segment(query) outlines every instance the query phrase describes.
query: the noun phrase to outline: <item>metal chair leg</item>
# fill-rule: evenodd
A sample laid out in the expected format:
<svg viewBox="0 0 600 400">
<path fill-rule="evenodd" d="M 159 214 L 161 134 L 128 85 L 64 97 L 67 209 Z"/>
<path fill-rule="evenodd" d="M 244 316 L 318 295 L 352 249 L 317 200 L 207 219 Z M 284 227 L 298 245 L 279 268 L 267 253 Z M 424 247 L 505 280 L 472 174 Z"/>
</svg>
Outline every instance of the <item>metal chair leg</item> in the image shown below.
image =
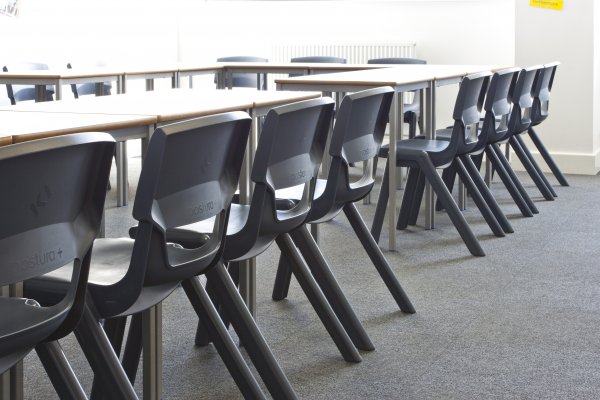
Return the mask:
<svg viewBox="0 0 600 400">
<path fill-rule="evenodd" d="M 400 309 L 404 312 L 409 313 L 416 313 L 415 309 L 393 272 L 383 253 L 371 235 L 365 223 L 359 213 L 356 207 L 353 203 L 349 203 L 344 206 L 343 210 L 345 215 L 368 255 Z"/>
<path fill-rule="evenodd" d="M 291 238 L 300 251 L 314 278 L 324 294 L 336 315 L 350 337 L 353 343 L 358 349 L 363 350 L 370 351 L 374 350 L 374 346 L 344 294 L 317 244 L 305 225 L 290 233 Z"/>
<path fill-rule="evenodd" d="M 497 220 L 471 178 L 462 162 L 460 158 L 456 158 L 453 163 L 455 169 L 463 183 L 464 183 L 472 198 L 494 235 L 498 237 L 504 237 L 505 235 L 504 231 Z"/>
<path fill-rule="evenodd" d="M 87 400 L 88 398 L 76 377 L 57 340 L 49 342 L 38 344 L 35 349 L 38 356 L 58 395 L 62 399 Z"/>
<path fill-rule="evenodd" d="M 417 224 L 418 216 L 420 208 L 424 194 L 425 188 L 425 176 L 422 171 L 418 168 L 410 168 L 418 171 L 418 175 L 417 182 L 412 201 L 411 202 L 411 208 L 409 214 L 408 226 L 409 225 L 413 226 Z"/>
<path fill-rule="evenodd" d="M 522 185 L 520 181 L 514 172 L 508 160 L 505 156 L 500 149 L 497 144 L 492 144 L 491 146 L 494 150 L 497 156 L 507 174 L 525 202 L 530 211 L 534 214 L 540 213 L 537 208 Z"/>
<path fill-rule="evenodd" d="M 317 314 L 345 360 L 351 362 L 361 362 L 362 358 L 343 327 L 314 278 L 298 250 L 295 246 L 289 234 L 281 234 L 275 239 L 278 246 L 288 259 L 292 268 L 293 273 Z"/>
<path fill-rule="evenodd" d="M 86 357 L 95 375 L 104 382 L 106 392 L 111 398 L 128 399 L 138 399 L 134 389 L 128 379 L 104 331 L 101 327 L 98 322 L 97 314 L 93 311 L 92 297 L 88 294 L 84 311 L 80 322 L 75 330 L 75 334 Z"/>
<path fill-rule="evenodd" d="M 546 185 L 541 178 L 539 172 L 535 167 L 529 158 L 528 158 L 523 149 L 520 142 L 517 140 L 516 136 L 512 136 L 510 140 L 511 145 L 515 153 L 525 168 L 525 169 L 537 187 L 540 192 L 546 200 L 550 201 L 554 201 L 554 196 Z"/>
<path fill-rule="evenodd" d="M 409 168 L 408 175 L 405 187 L 401 205 L 398 217 L 396 229 L 400 230 L 404 230 L 407 226 L 410 218 L 412 207 L 413 202 L 418 186 L 419 168 Z"/>
<path fill-rule="evenodd" d="M 470 176 L 487 204 L 505 233 L 513 233 L 514 231 L 510 223 L 500 208 L 479 172 L 475 164 L 469 155 L 462 155 L 460 158 L 467 172 Z"/>
<path fill-rule="evenodd" d="M 121 353 L 121 349 L 127 317 L 119 317 L 105 320 L 103 326 L 103 328 L 117 356 Z M 104 386 L 101 380 L 94 378 L 91 392 L 90 399 L 95 400 L 104 398 Z"/>
<path fill-rule="evenodd" d="M 131 383 L 134 385 L 142 352 L 142 314 L 139 313 L 131 316 L 130 324 L 125 348 L 123 353 L 122 362 L 123 367 Z"/>
<path fill-rule="evenodd" d="M 569 186 L 569 184 L 564 176 L 539 138 L 539 137 L 533 128 L 529 128 L 528 133 L 532 141 L 551 170 L 554 175 L 562 186 Z"/>
<path fill-rule="evenodd" d="M 461 212 L 451 196 L 428 156 L 425 155 L 420 158 L 419 163 L 423 172 L 430 183 L 434 191 L 440 200 L 450 218 L 463 240 L 470 252 L 475 256 L 484 256 L 485 253 Z"/>
<path fill-rule="evenodd" d="M 523 140 L 521 134 L 514 136 L 516 141 L 519 143 L 522 150 L 527 158 L 531 163 L 534 168 L 537 172 L 540 178 L 547 190 L 551 193 L 553 197 L 557 197 L 557 194 L 548 180 L 540 167 L 535 160 L 535 159 L 531 153 Z"/>
<path fill-rule="evenodd" d="M 211 300 L 200 282 L 198 277 L 194 277 L 183 281 L 182 286 L 189 298 L 193 299 L 192 304 L 203 325 L 208 332 L 211 339 L 237 385 L 240 390 L 246 399 L 264 399 L 265 397 L 237 347 L 231 338 Z"/>
<path fill-rule="evenodd" d="M 272 294 L 272 299 L 277 301 L 282 300 L 288 296 L 289 287 L 291 280 L 292 272 L 291 268 L 288 263 L 287 259 L 281 254 L 280 257 L 276 274 L 275 281 Z"/>
<path fill-rule="evenodd" d="M 371 229 L 371 233 L 374 239 L 378 242 L 380 238 L 382 228 L 389 197 L 389 163 L 390 162 L 386 161 L 386 165 L 384 171 L 384 175 L 382 181 L 378 200 L 375 213 L 372 224 Z"/>
<path fill-rule="evenodd" d="M 206 272 L 207 278 L 214 280 L 216 296 L 230 318 L 235 330 L 272 396 L 277 399 L 296 399 L 297 397 L 287 378 L 281 369 L 259 330 L 253 318 L 223 265 L 220 263 Z"/>
</svg>

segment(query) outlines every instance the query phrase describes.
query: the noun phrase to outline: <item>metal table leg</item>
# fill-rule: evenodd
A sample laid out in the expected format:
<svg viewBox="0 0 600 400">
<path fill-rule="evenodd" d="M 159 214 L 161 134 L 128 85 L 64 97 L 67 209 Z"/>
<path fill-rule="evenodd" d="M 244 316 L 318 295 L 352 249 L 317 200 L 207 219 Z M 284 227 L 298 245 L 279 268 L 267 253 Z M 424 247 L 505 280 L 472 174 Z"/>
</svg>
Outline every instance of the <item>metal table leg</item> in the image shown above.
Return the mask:
<svg viewBox="0 0 600 400">
<path fill-rule="evenodd" d="M 402 124 L 399 118 L 403 113 L 403 101 L 401 92 L 395 92 L 391 107 L 389 141 L 390 142 L 388 158 L 389 168 L 389 188 L 388 215 L 389 251 L 396 251 L 396 195 L 397 173 L 396 165 L 397 161 L 395 144 L 398 137 L 402 137 Z"/>
<path fill-rule="evenodd" d="M 249 110 L 249 113 L 252 117 L 252 128 L 242 168 L 239 185 L 240 191 L 240 202 L 243 204 L 249 204 L 252 192 L 252 185 L 250 175 L 251 167 L 260 129 L 259 118 L 253 110 Z M 256 260 L 253 258 L 240 263 L 239 276 L 239 290 L 240 294 L 252 315 L 256 314 Z"/>
<path fill-rule="evenodd" d="M 435 93 L 436 89 L 435 82 L 431 81 L 427 90 L 426 103 L 427 112 L 426 115 L 427 118 L 426 139 L 435 139 Z M 434 217 L 434 212 L 435 208 L 434 206 L 435 200 L 433 191 L 429 183 L 426 183 L 424 196 L 425 210 L 425 229 L 433 229 L 435 224 Z"/>
<path fill-rule="evenodd" d="M 142 320 L 143 360 L 143 400 L 160 400 L 162 392 L 162 304 L 160 303 L 155 306 L 148 309 L 142 312 Z"/>
</svg>

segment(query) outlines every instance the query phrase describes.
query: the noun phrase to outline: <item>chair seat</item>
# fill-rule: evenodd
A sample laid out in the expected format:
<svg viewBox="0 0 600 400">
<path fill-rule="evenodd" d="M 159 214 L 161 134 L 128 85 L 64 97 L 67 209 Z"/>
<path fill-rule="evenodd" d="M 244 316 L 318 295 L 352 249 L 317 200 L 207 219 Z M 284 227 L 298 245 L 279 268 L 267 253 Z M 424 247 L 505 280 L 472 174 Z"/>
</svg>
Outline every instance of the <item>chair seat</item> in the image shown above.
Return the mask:
<svg viewBox="0 0 600 400">
<path fill-rule="evenodd" d="M 418 103 L 404 103 L 403 106 L 403 110 L 405 114 L 409 112 L 412 112 L 418 114 L 420 113 L 420 104 Z"/>
<path fill-rule="evenodd" d="M 303 191 L 303 185 L 300 185 L 278 190 L 276 194 L 278 199 L 287 199 L 295 201 L 299 201 L 302 197 Z M 315 190 L 313 198 L 315 202 L 324 192 L 326 187 L 327 181 L 323 179 L 317 179 L 316 183 Z"/>
<path fill-rule="evenodd" d="M 0 326 L 0 354 L 6 354 L 0 358 L 0 372 L 9 367 L 22 358 L 37 344 L 55 332 L 67 315 L 67 311 L 58 314 L 56 308 L 40 307 L 38 303 L 32 300 L 23 298 L 0 298 L 0 315 L 11 315 L 10 320 L 4 321 Z"/>
<path fill-rule="evenodd" d="M 396 142 L 396 150 L 399 166 L 404 166 L 403 161 L 414 161 L 421 157 L 424 152 L 429 154 L 432 161 L 436 167 L 446 164 L 452 161 L 452 157 L 448 158 L 449 157 L 436 157 L 436 154 L 443 153 L 449 145 L 449 141 L 439 140 L 417 139 L 407 139 Z M 381 147 L 378 157 L 387 158 L 390 146 L 386 145 Z"/>
</svg>

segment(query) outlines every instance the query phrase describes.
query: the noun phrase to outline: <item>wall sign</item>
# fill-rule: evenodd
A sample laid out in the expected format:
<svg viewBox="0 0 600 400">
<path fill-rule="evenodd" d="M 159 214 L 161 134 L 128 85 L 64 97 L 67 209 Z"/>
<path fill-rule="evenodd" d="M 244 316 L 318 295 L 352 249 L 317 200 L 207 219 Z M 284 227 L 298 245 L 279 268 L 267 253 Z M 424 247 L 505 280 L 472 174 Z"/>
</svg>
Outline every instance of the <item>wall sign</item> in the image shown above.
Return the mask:
<svg viewBox="0 0 600 400">
<path fill-rule="evenodd" d="M 551 9 L 558 10 L 562 10 L 563 6 L 563 0 L 530 0 L 530 6 L 535 7 Z"/>
</svg>

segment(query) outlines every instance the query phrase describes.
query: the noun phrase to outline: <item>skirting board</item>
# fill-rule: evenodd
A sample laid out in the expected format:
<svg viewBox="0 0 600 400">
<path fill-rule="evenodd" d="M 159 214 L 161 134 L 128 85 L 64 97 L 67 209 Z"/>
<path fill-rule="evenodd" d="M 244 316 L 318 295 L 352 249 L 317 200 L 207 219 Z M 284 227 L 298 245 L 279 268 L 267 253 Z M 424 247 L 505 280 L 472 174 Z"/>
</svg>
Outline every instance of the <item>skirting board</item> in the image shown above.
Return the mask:
<svg viewBox="0 0 600 400">
<path fill-rule="evenodd" d="M 594 153 L 590 154 L 572 153 L 551 153 L 552 157 L 563 173 L 568 174 L 591 175 L 597 175 L 600 171 L 600 149 L 597 149 Z M 544 172 L 551 172 L 539 153 L 533 150 L 535 149 L 533 146 L 529 148 L 536 161 L 540 166 Z M 515 170 L 524 170 L 524 169 L 517 156 L 511 151 L 510 161 Z"/>
</svg>

